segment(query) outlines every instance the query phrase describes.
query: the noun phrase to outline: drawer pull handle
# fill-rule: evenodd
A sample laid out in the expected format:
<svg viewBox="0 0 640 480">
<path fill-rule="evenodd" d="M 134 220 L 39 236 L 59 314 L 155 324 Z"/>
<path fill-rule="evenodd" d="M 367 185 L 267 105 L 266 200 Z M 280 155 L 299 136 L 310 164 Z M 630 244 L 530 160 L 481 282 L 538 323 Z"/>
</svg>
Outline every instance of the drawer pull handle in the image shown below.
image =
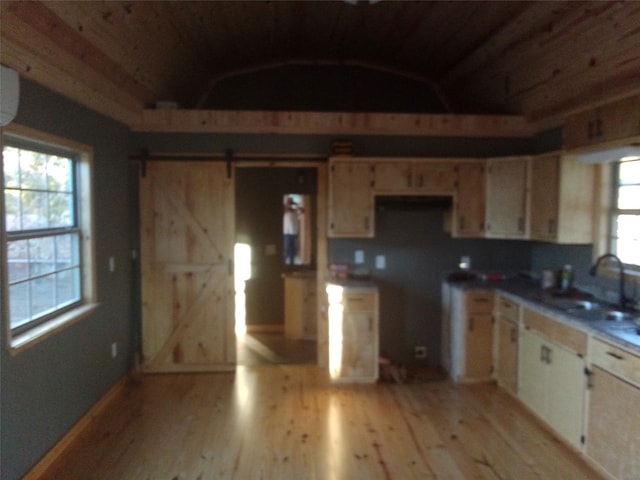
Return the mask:
<svg viewBox="0 0 640 480">
<path fill-rule="evenodd" d="M 624 358 L 623 356 L 618 354 L 614 352 L 607 351 L 606 354 L 618 360 L 623 360 Z"/>
</svg>

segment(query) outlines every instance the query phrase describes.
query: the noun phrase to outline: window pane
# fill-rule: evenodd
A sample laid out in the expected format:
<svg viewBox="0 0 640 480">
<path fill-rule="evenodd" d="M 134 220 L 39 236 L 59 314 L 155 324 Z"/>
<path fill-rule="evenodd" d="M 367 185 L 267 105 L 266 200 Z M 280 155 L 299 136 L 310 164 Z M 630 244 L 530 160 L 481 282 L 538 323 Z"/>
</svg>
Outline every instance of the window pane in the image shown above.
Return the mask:
<svg viewBox="0 0 640 480">
<path fill-rule="evenodd" d="M 55 271 L 55 244 L 54 237 L 44 237 L 44 238 L 29 239 L 29 250 L 30 272 L 30 276 L 33 277 L 53 272 Z"/>
<path fill-rule="evenodd" d="M 73 163 L 71 159 L 62 157 L 52 156 L 49 160 L 47 167 L 48 179 L 48 190 L 56 192 L 72 192 L 72 173 Z"/>
<path fill-rule="evenodd" d="M 11 285 L 9 288 L 9 307 L 11 323 L 11 328 L 14 328 L 23 324 L 30 320 L 30 311 L 29 307 L 30 303 L 29 283 L 20 283 L 15 285 Z"/>
<path fill-rule="evenodd" d="M 635 160 L 633 161 L 621 162 L 619 168 L 620 184 L 623 185 L 636 184 L 640 184 L 640 160 Z"/>
<path fill-rule="evenodd" d="M 22 229 L 24 230 L 39 229 L 46 228 L 48 223 L 47 206 L 47 193 L 43 192 L 23 191 L 21 196 L 22 204 Z"/>
<path fill-rule="evenodd" d="M 620 186 L 618 196 L 618 209 L 640 209 L 640 186 Z"/>
<path fill-rule="evenodd" d="M 49 211 L 48 226 L 53 228 L 60 227 L 74 226 L 73 209 L 73 195 L 69 193 L 51 193 L 49 196 Z"/>
<path fill-rule="evenodd" d="M 626 239 L 618 239 L 616 243 L 616 248 L 617 254 L 623 263 L 633 265 L 640 265 L 640 241 L 636 240 Z"/>
<path fill-rule="evenodd" d="M 24 240 L 20 241 L 16 241 L 8 242 L 7 247 L 8 273 L 8 277 L 9 283 L 15 283 L 29 278 L 29 265 L 28 242 L 29 241 Z"/>
<path fill-rule="evenodd" d="M 20 230 L 22 227 L 20 211 L 20 190 L 5 190 L 5 226 L 7 232 Z"/>
<path fill-rule="evenodd" d="M 31 311 L 32 319 L 46 314 L 52 311 L 56 305 L 55 302 L 56 289 L 55 282 L 55 274 L 31 280 L 30 282 L 31 306 Z"/>
<path fill-rule="evenodd" d="M 21 189 L 46 190 L 47 186 L 47 160 L 48 156 L 44 154 L 27 150 L 20 150 Z"/>
<path fill-rule="evenodd" d="M 616 231 L 616 236 L 619 238 L 635 240 L 640 240 L 640 216 L 636 215 L 618 215 L 616 223 L 617 228 Z"/>
<path fill-rule="evenodd" d="M 6 147 L 3 149 L 4 179 L 5 187 L 11 187 L 16 188 L 20 186 L 19 167 L 19 149 L 12 147 Z"/>
<path fill-rule="evenodd" d="M 67 235 L 62 235 L 56 236 L 56 264 L 58 270 L 64 269 L 79 265 L 79 238 L 77 234 L 69 234 Z"/>
<path fill-rule="evenodd" d="M 73 268 L 75 269 L 66 270 L 58 273 L 56 277 L 57 301 L 58 306 L 68 305 L 80 300 L 80 268 Z"/>
</svg>

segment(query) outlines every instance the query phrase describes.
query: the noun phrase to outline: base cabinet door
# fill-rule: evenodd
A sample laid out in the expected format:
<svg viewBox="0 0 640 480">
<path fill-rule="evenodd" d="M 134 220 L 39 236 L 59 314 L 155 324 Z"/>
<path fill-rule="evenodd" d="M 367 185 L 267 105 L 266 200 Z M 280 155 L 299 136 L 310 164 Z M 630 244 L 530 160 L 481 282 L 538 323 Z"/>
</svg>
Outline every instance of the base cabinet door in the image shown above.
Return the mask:
<svg viewBox="0 0 640 480">
<path fill-rule="evenodd" d="M 492 342 L 493 318 L 491 313 L 470 313 L 467 318 L 467 325 L 465 343 L 465 375 L 467 378 L 480 379 L 486 379 L 491 377 L 492 367 Z"/>
<path fill-rule="evenodd" d="M 495 373 L 498 384 L 512 393 L 517 394 L 518 358 L 518 324 L 504 318 L 498 317 L 496 325 L 496 350 Z"/>
<path fill-rule="evenodd" d="M 377 361 L 375 345 L 374 312 L 353 312 L 351 313 L 345 312 L 342 330 L 343 340 L 341 377 L 345 378 L 375 378 Z"/>
<path fill-rule="evenodd" d="M 640 388 L 623 380 L 607 371 L 596 366 L 592 370 L 591 387 L 590 391 L 586 438 L 586 454 L 602 468 L 615 478 L 619 480 L 636 480 L 640 472 Z"/>
<path fill-rule="evenodd" d="M 582 447 L 584 403 L 586 384 L 586 378 L 584 374 L 584 360 L 573 353 L 556 346 L 551 350 L 549 359 L 550 371 L 548 387 L 548 401 L 546 417 L 555 430 L 559 433 L 572 445 L 578 449 Z"/>
<path fill-rule="evenodd" d="M 584 360 L 574 353 L 563 349 L 540 335 L 529 330 L 523 330 L 520 337 L 519 358 L 518 395 L 523 402 L 561 436 L 576 448 L 581 448 L 583 429 L 584 401 L 586 385 L 584 372 L 585 368 Z"/>
<path fill-rule="evenodd" d="M 329 308 L 329 372 L 333 381 L 346 383 L 353 382 L 375 382 L 378 378 L 379 327 L 378 300 L 378 293 L 376 288 L 350 288 L 328 283 L 327 289 Z"/>
</svg>

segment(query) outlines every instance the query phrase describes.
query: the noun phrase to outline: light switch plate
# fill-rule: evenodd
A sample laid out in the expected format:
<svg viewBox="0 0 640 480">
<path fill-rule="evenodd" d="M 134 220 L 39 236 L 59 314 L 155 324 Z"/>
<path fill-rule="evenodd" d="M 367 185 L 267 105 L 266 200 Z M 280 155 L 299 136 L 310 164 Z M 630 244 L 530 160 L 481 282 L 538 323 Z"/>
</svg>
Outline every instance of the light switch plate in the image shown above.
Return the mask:
<svg viewBox="0 0 640 480">
<path fill-rule="evenodd" d="M 357 264 L 363 264 L 364 262 L 364 251 L 362 250 L 356 250 L 355 253 L 354 258 L 354 262 Z"/>
<path fill-rule="evenodd" d="M 383 255 L 378 255 L 377 254 L 375 263 L 376 265 L 376 269 L 382 270 L 386 268 L 386 257 Z"/>
</svg>

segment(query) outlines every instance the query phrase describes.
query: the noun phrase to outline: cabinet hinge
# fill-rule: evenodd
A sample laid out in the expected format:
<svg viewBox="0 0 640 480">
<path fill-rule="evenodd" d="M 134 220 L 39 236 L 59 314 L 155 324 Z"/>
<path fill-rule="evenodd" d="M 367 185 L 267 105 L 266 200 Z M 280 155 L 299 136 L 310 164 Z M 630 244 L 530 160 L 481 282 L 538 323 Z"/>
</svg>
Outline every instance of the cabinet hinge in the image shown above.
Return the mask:
<svg viewBox="0 0 640 480">
<path fill-rule="evenodd" d="M 581 435 L 580 440 L 581 444 L 585 445 L 584 444 L 586 443 L 586 437 L 585 435 Z"/>
<path fill-rule="evenodd" d="M 333 221 L 330 225 L 331 230 L 334 230 L 335 226 L 334 228 L 334 224 Z"/>
<path fill-rule="evenodd" d="M 592 389 L 593 387 L 592 377 L 593 373 L 589 368 L 585 367 L 584 369 L 584 373 L 587 378 L 587 389 Z"/>
<path fill-rule="evenodd" d="M 495 372 L 495 368 L 494 365 L 491 365 L 490 370 L 491 373 L 494 373 Z"/>
</svg>

